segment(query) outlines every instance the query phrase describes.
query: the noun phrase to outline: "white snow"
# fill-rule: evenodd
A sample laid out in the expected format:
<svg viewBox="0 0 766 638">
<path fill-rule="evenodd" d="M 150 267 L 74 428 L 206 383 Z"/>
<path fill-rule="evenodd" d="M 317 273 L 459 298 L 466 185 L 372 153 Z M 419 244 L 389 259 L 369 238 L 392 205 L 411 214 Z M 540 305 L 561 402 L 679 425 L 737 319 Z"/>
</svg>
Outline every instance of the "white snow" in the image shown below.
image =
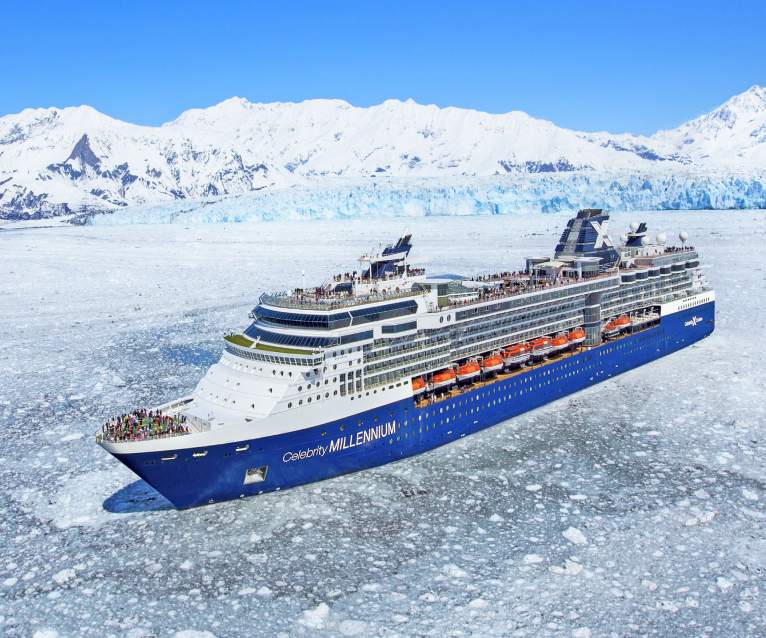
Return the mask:
<svg viewBox="0 0 766 638">
<path fill-rule="evenodd" d="M 63 214 L 86 208 L 108 209 L 181 200 L 176 209 L 209 203 L 219 196 L 282 189 L 282 198 L 290 200 L 292 186 L 326 189 L 342 181 L 335 198 L 344 201 L 350 179 L 363 190 L 374 191 L 380 185 L 396 193 L 397 215 L 421 215 L 422 202 L 407 191 L 431 180 L 433 199 L 443 200 L 432 180 L 487 178 L 494 180 L 497 195 L 508 189 L 519 192 L 516 208 L 586 205 L 580 194 L 595 179 L 603 199 L 624 188 L 631 194 L 621 207 L 664 207 L 757 206 L 763 201 L 764 165 L 766 158 L 766 89 L 755 86 L 708 114 L 652 137 L 572 131 L 517 111 L 497 114 L 393 100 L 361 109 L 340 100 L 310 100 L 299 103 L 254 104 L 236 97 L 205 109 L 192 109 L 160 127 L 139 126 L 113 119 L 88 106 L 32 109 L 0 118 L 0 213 L 14 216 Z M 546 180 L 550 196 L 541 195 L 539 182 L 528 178 L 539 174 L 565 177 L 563 181 Z M 317 206 L 315 216 L 337 215 L 338 206 Z M 496 200 L 489 198 L 482 203 L 490 211 Z M 260 209 L 262 214 L 273 216 L 274 208 Z M 717 196 L 722 190 L 731 193 L 725 200 Z"/>
</svg>

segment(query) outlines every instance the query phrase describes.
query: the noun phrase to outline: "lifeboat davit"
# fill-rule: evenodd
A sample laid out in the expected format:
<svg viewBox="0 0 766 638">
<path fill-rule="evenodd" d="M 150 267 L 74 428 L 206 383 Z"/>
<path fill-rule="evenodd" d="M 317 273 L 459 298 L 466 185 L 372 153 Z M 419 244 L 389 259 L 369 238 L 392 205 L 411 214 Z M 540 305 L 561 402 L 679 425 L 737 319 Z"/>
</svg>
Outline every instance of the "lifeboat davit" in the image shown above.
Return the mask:
<svg viewBox="0 0 766 638">
<path fill-rule="evenodd" d="M 435 390 L 442 389 L 455 384 L 456 380 L 456 373 L 451 369 L 444 369 L 433 374 L 431 386 Z"/>
<path fill-rule="evenodd" d="M 586 337 L 585 331 L 581 327 L 577 327 L 568 333 L 567 337 L 570 344 L 574 345 L 578 345 L 584 342 Z"/>
<path fill-rule="evenodd" d="M 421 377 L 417 377 L 412 379 L 411 384 L 412 390 L 414 395 L 420 394 L 424 392 L 427 388 L 425 380 Z"/>
<path fill-rule="evenodd" d="M 525 362 L 531 357 L 531 347 L 525 343 L 520 343 L 511 346 L 503 351 L 502 355 L 506 366 L 510 367 L 523 364 Z"/>
<path fill-rule="evenodd" d="M 484 358 L 481 363 L 481 367 L 485 374 L 492 374 L 501 371 L 503 368 L 504 363 L 503 359 L 500 355 L 494 354 Z"/>
<path fill-rule="evenodd" d="M 613 337 L 618 335 L 620 331 L 620 327 L 616 323 L 616 319 L 608 322 L 603 326 L 602 330 L 604 337 Z"/>
<path fill-rule="evenodd" d="M 481 375 L 481 369 L 479 365 L 474 359 L 464 364 L 459 366 L 456 371 L 457 380 L 460 382 L 469 382 Z"/>
<path fill-rule="evenodd" d="M 543 358 L 551 352 L 551 340 L 547 337 L 541 337 L 530 341 L 531 351 L 532 358 Z"/>
<path fill-rule="evenodd" d="M 621 315 L 615 319 L 614 322 L 616 326 L 619 330 L 625 330 L 631 327 L 632 322 L 631 318 L 627 315 Z"/>
<path fill-rule="evenodd" d="M 551 350 L 553 352 L 559 352 L 569 347 L 569 341 L 566 335 L 562 334 L 555 337 L 550 340 Z"/>
</svg>

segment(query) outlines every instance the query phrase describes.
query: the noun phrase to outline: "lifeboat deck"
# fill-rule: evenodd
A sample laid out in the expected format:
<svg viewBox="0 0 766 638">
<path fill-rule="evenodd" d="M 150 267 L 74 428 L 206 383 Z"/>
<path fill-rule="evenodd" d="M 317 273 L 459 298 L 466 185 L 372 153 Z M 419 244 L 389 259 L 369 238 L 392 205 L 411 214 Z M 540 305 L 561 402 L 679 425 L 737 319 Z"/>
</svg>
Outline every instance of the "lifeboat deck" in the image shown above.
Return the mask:
<svg viewBox="0 0 766 638">
<path fill-rule="evenodd" d="M 422 396 L 414 399 L 416 408 L 423 408 L 448 399 L 460 396 L 464 394 L 528 372 L 555 362 L 563 360 L 593 348 L 593 347 L 579 345 L 565 351 L 554 352 L 539 361 L 531 361 L 517 368 L 510 370 L 504 370 L 486 378 L 461 385 L 455 385 L 446 390 L 431 391 Z M 654 320 L 645 322 L 639 325 L 635 325 L 615 337 L 605 337 L 602 343 L 612 343 L 634 334 L 641 332 L 659 324 L 659 316 Z"/>
</svg>

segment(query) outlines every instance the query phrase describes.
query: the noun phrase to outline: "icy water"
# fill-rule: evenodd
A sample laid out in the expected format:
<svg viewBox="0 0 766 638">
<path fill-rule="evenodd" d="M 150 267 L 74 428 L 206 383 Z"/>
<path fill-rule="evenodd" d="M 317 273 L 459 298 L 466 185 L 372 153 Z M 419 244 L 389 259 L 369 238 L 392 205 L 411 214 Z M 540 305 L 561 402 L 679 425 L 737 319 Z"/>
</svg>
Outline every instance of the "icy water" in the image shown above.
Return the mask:
<svg viewBox="0 0 766 638">
<path fill-rule="evenodd" d="M 108 415 L 186 394 L 221 352 L 223 331 L 243 327 L 260 291 L 299 285 L 303 269 L 309 284 L 356 265 L 356 255 L 407 230 L 414 232 L 414 258 L 433 274 L 518 268 L 524 256 L 551 252 L 567 218 L 558 215 L 522 219 L 489 217 L 368 221 L 0 230 L 0 548 L 0 634 L 7 636 L 575 636 L 753 636 L 766 634 L 766 437 L 762 332 L 766 300 L 763 260 L 766 231 L 765 212 L 643 214 L 654 231 L 688 230 L 718 294 L 717 331 L 696 346 L 526 415 L 412 460 L 276 494 L 179 512 L 94 444 L 92 434 Z M 612 229 L 625 228 L 632 215 L 613 215 Z"/>
</svg>

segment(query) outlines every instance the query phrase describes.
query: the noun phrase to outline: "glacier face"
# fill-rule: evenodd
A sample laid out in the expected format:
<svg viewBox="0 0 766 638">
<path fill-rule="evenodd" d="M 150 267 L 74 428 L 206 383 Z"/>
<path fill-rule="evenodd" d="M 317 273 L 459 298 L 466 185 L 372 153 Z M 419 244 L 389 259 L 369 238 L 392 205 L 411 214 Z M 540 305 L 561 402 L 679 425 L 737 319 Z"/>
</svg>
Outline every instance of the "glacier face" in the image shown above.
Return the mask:
<svg viewBox="0 0 766 638">
<path fill-rule="evenodd" d="M 240 196 L 204 201 L 187 201 L 130 207 L 107 214 L 85 214 L 75 217 L 74 222 L 103 225 L 146 223 L 204 223 L 319 219 L 369 219 L 373 218 L 484 215 L 506 215 L 571 211 L 584 207 L 605 208 L 614 211 L 766 208 L 766 177 L 718 176 L 658 176 L 573 174 L 565 176 L 531 175 L 503 179 L 421 180 L 403 180 L 351 181 L 316 187 L 304 186 L 266 190 Z"/>
<path fill-rule="evenodd" d="M 360 193 L 377 190 L 376 182 L 386 182 L 385 191 L 399 190 L 400 199 L 416 194 L 412 207 L 423 207 L 422 198 L 432 193 L 436 199 L 425 206 L 442 207 L 434 180 L 449 184 L 469 183 L 464 193 L 490 194 L 482 183 L 493 180 L 492 193 L 518 193 L 514 201 L 526 210 L 554 210 L 583 199 L 583 190 L 627 210 L 639 202 L 641 208 L 760 207 L 766 157 L 766 89 L 755 86 L 715 110 L 675 129 L 649 136 L 571 131 L 518 111 L 496 114 L 390 100 L 370 108 L 357 108 L 339 100 L 311 100 L 300 103 L 254 104 L 236 97 L 211 107 L 187 111 L 175 120 L 158 127 L 139 126 L 113 119 L 87 106 L 28 110 L 0 118 L 0 218 L 44 217 L 182 202 L 194 207 L 219 202 L 226 206 L 233 196 L 289 189 L 315 190 L 322 195 L 348 183 Z M 494 201 L 482 200 L 479 207 L 491 209 Z"/>
</svg>

